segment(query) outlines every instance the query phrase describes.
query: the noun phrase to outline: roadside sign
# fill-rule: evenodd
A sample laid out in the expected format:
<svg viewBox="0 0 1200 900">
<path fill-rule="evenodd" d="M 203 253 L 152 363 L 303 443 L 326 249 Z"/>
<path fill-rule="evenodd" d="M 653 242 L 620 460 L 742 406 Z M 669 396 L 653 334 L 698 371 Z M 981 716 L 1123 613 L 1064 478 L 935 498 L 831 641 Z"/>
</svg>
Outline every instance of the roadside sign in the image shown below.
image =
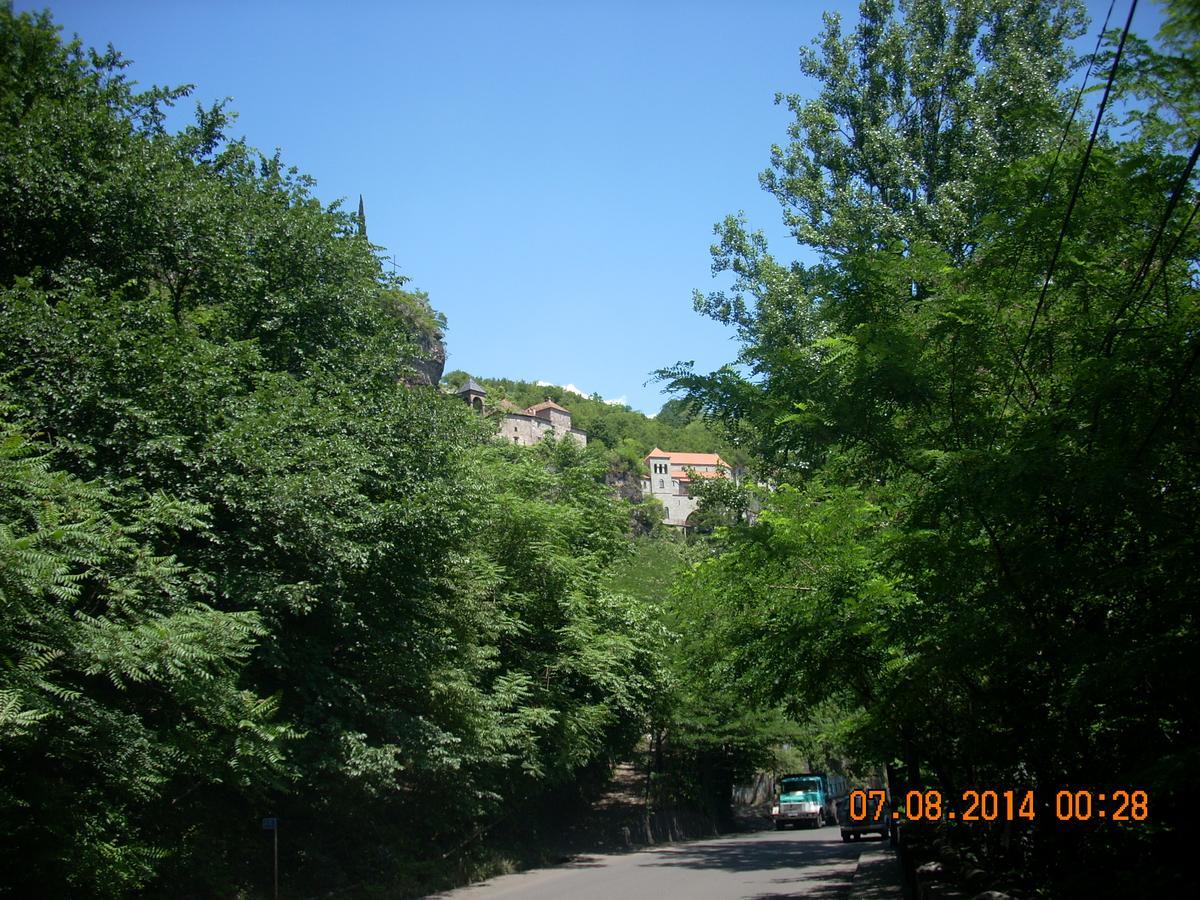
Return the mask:
<svg viewBox="0 0 1200 900">
<path fill-rule="evenodd" d="M 278 821 L 276 817 L 262 818 L 262 829 L 274 831 L 278 829 Z"/>
</svg>

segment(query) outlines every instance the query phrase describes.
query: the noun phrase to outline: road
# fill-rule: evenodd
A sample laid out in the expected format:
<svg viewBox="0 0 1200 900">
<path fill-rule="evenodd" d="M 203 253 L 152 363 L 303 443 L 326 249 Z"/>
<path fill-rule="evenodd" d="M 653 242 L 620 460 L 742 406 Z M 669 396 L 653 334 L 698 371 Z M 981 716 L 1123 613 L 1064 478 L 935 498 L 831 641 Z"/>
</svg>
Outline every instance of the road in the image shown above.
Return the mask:
<svg viewBox="0 0 1200 900">
<path fill-rule="evenodd" d="M 885 843 L 872 838 L 859 843 L 843 843 L 836 828 L 742 834 L 708 840 L 653 847 L 624 854 L 580 856 L 561 866 L 509 875 L 437 896 L 443 900 L 486 900 L 503 897 L 518 900 L 664 900 L 683 897 L 692 900 L 758 900 L 768 898 L 799 898 L 902 897 L 897 882 L 892 883 L 892 856 Z M 863 872 L 871 871 L 873 875 L 854 880 L 862 856 Z"/>
</svg>

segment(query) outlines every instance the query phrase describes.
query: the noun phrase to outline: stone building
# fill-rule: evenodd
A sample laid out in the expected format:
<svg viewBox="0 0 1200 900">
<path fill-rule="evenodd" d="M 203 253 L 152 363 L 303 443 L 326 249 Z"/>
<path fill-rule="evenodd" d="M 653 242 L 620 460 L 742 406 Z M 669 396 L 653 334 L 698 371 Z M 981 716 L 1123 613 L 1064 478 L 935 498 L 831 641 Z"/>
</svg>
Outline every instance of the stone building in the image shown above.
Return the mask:
<svg viewBox="0 0 1200 900">
<path fill-rule="evenodd" d="M 497 408 L 488 410 L 486 400 L 486 390 L 471 378 L 458 392 L 458 396 L 475 409 L 481 412 L 496 413 L 498 420 L 498 434 L 502 439 L 526 446 L 530 446 L 539 442 L 549 433 L 560 439 L 568 437 L 582 446 L 587 444 L 586 432 L 572 426 L 570 411 L 550 400 L 522 409 L 506 400 L 502 400 Z"/>
<path fill-rule="evenodd" d="M 689 517 L 698 507 L 699 501 L 689 493 L 693 478 L 719 478 L 732 477 L 731 467 L 716 453 L 667 452 L 656 447 L 644 458 L 650 474 L 642 479 L 642 492 L 644 496 L 652 496 L 661 502 L 666 510 L 666 524 L 677 526 L 687 526 Z"/>
<path fill-rule="evenodd" d="M 468 377 L 468 381 L 465 384 L 457 393 L 466 403 L 478 412 L 483 412 L 485 404 L 486 390 L 472 379 Z"/>
</svg>

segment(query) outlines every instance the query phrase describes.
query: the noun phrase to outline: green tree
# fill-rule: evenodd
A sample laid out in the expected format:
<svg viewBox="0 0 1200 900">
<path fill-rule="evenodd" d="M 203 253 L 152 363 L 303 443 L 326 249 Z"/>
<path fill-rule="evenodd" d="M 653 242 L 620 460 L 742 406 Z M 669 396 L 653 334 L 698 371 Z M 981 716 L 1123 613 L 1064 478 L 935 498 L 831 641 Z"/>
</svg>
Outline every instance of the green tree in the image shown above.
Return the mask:
<svg viewBox="0 0 1200 900">
<path fill-rule="evenodd" d="M 241 688 L 238 677 L 265 630 L 256 612 L 223 612 L 193 598 L 188 583 L 195 573 L 157 548 L 163 541 L 204 527 L 208 509 L 155 493 L 133 503 L 51 467 L 52 449 L 4 421 L 0 445 L 0 594 L 5 598 L 0 628 L 5 664 L 0 677 L 0 768 L 6 784 L 0 798 L 6 882 L 32 892 L 120 896 L 146 886 L 174 846 L 167 824 L 182 790 L 217 789 L 222 783 L 253 791 L 290 773 L 284 756 L 293 733 L 273 721 L 277 701 Z"/>
<path fill-rule="evenodd" d="M 1050 814 L 1021 842 L 991 844 L 994 865 L 1019 867 L 1067 896 L 1100 886 L 1167 893 L 1180 889 L 1174 856 L 1198 786 L 1190 768 L 1197 737 L 1195 682 L 1184 674 L 1200 639 L 1186 604 L 1194 592 L 1194 506 L 1196 396 L 1194 164 L 1171 125 L 1191 118 L 1139 113 L 1089 147 L 1084 122 L 1068 125 L 1061 79 L 1071 68 L 1060 41 L 1073 33 L 1074 6 L 1024 5 L 1006 18 L 1000 7 L 944 3 L 910 4 L 899 21 L 885 4 L 865 3 L 862 23 L 848 44 L 830 23 L 819 56 L 820 100 L 798 105 L 792 143 L 765 178 L 798 238 L 821 254 L 816 265 L 783 267 L 735 221 L 727 222 L 714 258 L 737 277 L 733 295 L 714 294 L 697 305 L 738 328 L 748 379 L 730 367 L 703 378 L 681 368 L 667 374 L 713 415 L 754 426 L 754 443 L 779 485 L 757 525 L 734 533 L 707 586 L 723 619 L 725 658 L 745 672 L 747 686 L 787 705 L 824 699 L 845 704 L 847 729 L 865 758 L 905 761 L 911 779 L 935 778 L 947 789 L 982 783 L 1028 784 L 1049 798 L 1064 784 L 1152 784 L 1162 829 L 1153 840 L 1122 830 L 1057 830 Z M 1147 68 L 1117 67 L 1117 94 L 1188 95 L 1190 65 L 1181 54 Z M 970 42 L 926 40 L 980 22 Z M 1194 34 L 1176 17 L 1171 47 L 1191 46 Z M 909 110 L 915 118 L 906 128 L 872 110 Z M 944 93 L 950 108 L 926 121 L 920 111 Z M 969 73 L 949 55 L 971 47 Z M 928 45 L 947 48 L 919 67 Z"/>
<path fill-rule="evenodd" d="M 627 549 L 626 508 L 608 496 L 601 459 L 550 443 L 536 451 L 494 446 L 490 427 L 455 398 L 405 384 L 427 333 L 443 324 L 424 295 L 383 274 L 353 215 L 314 199 L 311 179 L 225 135 L 228 119 L 220 108 L 197 111 L 196 123 L 173 135 L 163 129 L 163 107 L 186 91 L 132 92 L 116 52 L 98 55 L 60 41 L 48 16 L 17 15 L 0 5 L 0 372 L 7 402 L 0 456 L 0 731 L 2 887 L 20 894 L 251 893 L 263 888 L 258 818 L 277 814 L 288 830 L 283 870 L 313 891 L 362 885 L 419 894 L 446 876 L 446 860 L 472 852 L 463 842 L 521 804 L 620 754 L 636 735 L 654 680 L 655 618 L 629 598 L 600 589 L 604 571 Z"/>
</svg>

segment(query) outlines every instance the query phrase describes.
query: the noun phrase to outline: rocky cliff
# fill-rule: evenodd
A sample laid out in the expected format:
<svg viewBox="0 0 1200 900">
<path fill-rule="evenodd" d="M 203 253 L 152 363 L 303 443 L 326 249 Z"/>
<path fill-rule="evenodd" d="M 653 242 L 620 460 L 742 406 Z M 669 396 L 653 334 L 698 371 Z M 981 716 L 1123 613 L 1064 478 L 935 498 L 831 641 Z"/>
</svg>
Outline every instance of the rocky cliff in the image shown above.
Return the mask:
<svg viewBox="0 0 1200 900">
<path fill-rule="evenodd" d="M 446 360 L 446 352 L 444 342 L 444 332 L 440 329 L 427 332 L 421 331 L 415 336 L 422 355 L 418 358 L 409 361 L 410 366 L 415 370 L 417 377 L 415 383 L 430 385 L 437 385 L 440 381 L 443 374 Z"/>
<path fill-rule="evenodd" d="M 385 294 L 385 300 L 391 313 L 403 323 L 403 328 L 419 352 L 405 357 L 402 379 L 411 384 L 436 385 L 440 382 L 446 362 L 446 353 L 444 341 L 445 317 L 431 307 L 427 293 L 392 289 Z"/>
</svg>

